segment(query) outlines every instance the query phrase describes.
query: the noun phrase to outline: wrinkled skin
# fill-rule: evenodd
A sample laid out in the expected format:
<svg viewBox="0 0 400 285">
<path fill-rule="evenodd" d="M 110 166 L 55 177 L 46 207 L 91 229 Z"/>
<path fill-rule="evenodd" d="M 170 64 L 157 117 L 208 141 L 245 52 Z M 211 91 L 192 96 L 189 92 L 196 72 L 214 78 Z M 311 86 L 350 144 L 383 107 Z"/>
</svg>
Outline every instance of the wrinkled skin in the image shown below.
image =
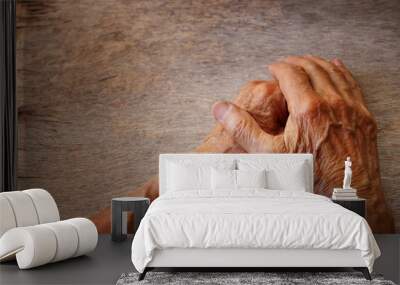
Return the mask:
<svg viewBox="0 0 400 285">
<path fill-rule="evenodd" d="M 384 196 L 380 188 L 380 179 L 377 149 L 377 126 L 371 114 L 366 108 L 361 90 L 348 69 L 338 59 L 331 62 L 314 56 L 290 57 L 268 66 L 276 81 L 253 81 L 244 86 L 233 103 L 222 101 L 213 105 L 213 113 L 218 123 L 199 147 L 196 148 L 196 152 L 238 153 L 242 152 L 255 153 L 313 153 L 315 162 L 315 174 L 314 189 L 315 193 L 331 197 L 333 187 L 342 187 L 344 162 L 347 156 L 351 156 L 353 170 L 352 187 L 356 188 L 359 196 L 367 199 L 367 219 L 374 233 L 390 233 L 394 231 L 393 219 L 385 203 Z M 152 200 L 158 196 L 158 178 L 156 175 L 144 185 L 127 195 L 148 197 Z M 110 209 L 104 209 L 92 217 L 100 232 L 110 232 Z"/>
</svg>

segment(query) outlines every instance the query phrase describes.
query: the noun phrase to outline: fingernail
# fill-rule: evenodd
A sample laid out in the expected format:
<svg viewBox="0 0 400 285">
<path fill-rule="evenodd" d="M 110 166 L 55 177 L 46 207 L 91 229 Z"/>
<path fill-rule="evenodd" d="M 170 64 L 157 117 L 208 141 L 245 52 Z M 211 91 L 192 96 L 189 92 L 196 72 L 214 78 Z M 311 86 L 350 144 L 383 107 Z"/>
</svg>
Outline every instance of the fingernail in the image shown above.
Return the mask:
<svg viewBox="0 0 400 285">
<path fill-rule="evenodd" d="M 335 58 L 333 61 L 334 64 L 338 66 L 343 66 L 343 62 L 339 59 Z"/>
<path fill-rule="evenodd" d="M 215 118 L 220 122 L 223 122 L 225 116 L 230 107 L 230 104 L 226 102 L 221 101 L 214 104 L 212 110 L 213 108 L 213 113 Z"/>
</svg>

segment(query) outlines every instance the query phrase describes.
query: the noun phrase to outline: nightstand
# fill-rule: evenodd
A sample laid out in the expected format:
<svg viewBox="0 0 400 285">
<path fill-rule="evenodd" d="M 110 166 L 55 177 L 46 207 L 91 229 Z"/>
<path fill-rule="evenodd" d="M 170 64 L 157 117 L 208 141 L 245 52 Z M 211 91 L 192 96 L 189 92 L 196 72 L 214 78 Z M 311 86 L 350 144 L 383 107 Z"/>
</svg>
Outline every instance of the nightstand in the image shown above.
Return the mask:
<svg viewBox="0 0 400 285">
<path fill-rule="evenodd" d="M 348 200 L 332 199 L 333 202 L 340 205 L 345 208 L 356 213 L 364 218 L 366 217 L 366 200 L 362 198 L 353 198 L 355 199 Z"/>
<path fill-rule="evenodd" d="M 113 241 L 124 241 L 127 237 L 127 212 L 132 212 L 134 215 L 134 230 L 136 231 L 150 204 L 150 200 L 148 198 L 140 197 L 122 197 L 118 198 L 113 198 L 111 203 L 112 213 L 112 232 L 111 236 Z"/>
</svg>

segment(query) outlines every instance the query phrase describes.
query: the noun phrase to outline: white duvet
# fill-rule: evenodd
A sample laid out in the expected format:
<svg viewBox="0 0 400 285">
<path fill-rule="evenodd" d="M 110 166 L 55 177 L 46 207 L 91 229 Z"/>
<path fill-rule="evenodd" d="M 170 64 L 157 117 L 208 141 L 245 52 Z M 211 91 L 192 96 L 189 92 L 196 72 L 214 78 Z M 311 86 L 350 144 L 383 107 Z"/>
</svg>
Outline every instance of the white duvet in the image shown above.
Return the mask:
<svg viewBox="0 0 400 285">
<path fill-rule="evenodd" d="M 380 251 L 366 221 L 358 215 L 332 202 L 328 198 L 318 195 L 305 192 L 250 189 L 216 194 L 193 191 L 187 191 L 166 193 L 154 201 L 141 222 L 133 241 L 132 248 L 132 261 L 136 269 L 141 273 L 152 258 L 155 249 L 176 248 L 266 248 L 339 249 L 359 249 L 367 267 L 372 271 L 374 260 L 380 255 Z"/>
</svg>

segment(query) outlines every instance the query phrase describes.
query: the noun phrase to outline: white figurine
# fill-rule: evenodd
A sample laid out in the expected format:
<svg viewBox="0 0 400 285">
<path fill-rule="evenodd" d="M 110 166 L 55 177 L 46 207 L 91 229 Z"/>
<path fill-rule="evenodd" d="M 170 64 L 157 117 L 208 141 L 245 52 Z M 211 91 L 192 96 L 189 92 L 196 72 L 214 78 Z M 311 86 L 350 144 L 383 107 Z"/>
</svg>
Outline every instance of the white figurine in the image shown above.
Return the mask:
<svg viewBox="0 0 400 285">
<path fill-rule="evenodd" d="M 352 171 L 351 167 L 352 165 L 351 158 L 349 157 L 347 157 L 347 159 L 345 162 L 344 180 L 343 181 L 343 189 L 352 189 L 351 186 L 352 175 Z"/>
</svg>

